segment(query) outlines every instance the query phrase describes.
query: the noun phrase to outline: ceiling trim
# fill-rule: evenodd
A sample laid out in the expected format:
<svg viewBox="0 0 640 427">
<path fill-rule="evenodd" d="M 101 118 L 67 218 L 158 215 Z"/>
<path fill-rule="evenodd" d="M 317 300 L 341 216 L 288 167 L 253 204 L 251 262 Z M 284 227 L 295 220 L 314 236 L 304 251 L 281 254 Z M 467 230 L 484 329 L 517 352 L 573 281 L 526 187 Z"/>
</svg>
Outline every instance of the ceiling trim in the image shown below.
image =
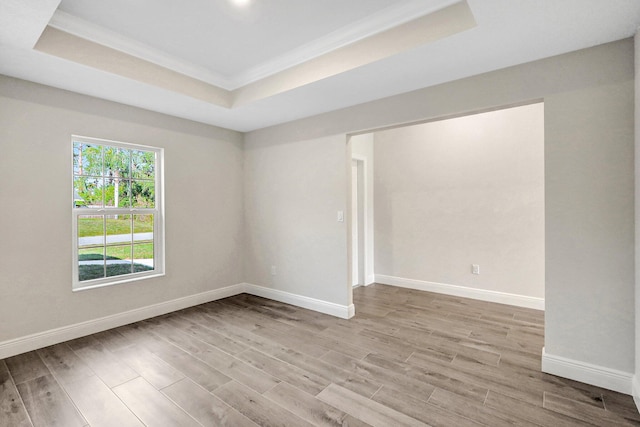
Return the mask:
<svg viewBox="0 0 640 427">
<path fill-rule="evenodd" d="M 476 22 L 466 0 L 462 0 L 390 28 L 341 47 L 232 91 L 169 67 L 127 52 L 131 47 L 145 49 L 142 44 L 130 44 L 125 48 L 129 40 L 107 31 L 90 34 L 86 36 L 80 35 L 97 28 L 67 14 L 58 14 L 54 25 L 47 26 L 34 49 L 41 52 L 178 93 L 229 109 L 241 107 L 378 61 L 408 50 L 475 27 Z M 404 13 L 395 16 L 404 16 L 408 9 L 403 9 Z M 120 44 L 121 49 L 114 48 L 114 44 Z M 156 59 L 170 58 L 159 55 Z M 60 27 L 71 28 L 68 32 Z"/>
<path fill-rule="evenodd" d="M 408 2 L 400 2 L 342 28 L 332 32 L 327 35 L 290 51 L 285 54 L 238 74 L 235 78 L 231 79 L 231 90 L 237 89 L 311 60 L 348 45 L 427 15 L 438 11 L 462 0 L 443 0 L 436 6 L 426 4 L 423 0 L 413 0 Z"/>
<path fill-rule="evenodd" d="M 144 60 L 185 75 L 228 90 L 233 83 L 222 75 L 183 60 L 147 45 L 139 42 L 70 14 L 61 10 L 57 10 L 49 22 L 49 26 L 62 31 Z"/>
<path fill-rule="evenodd" d="M 337 49 L 233 91 L 233 108 L 238 107 L 343 73 L 441 39 L 474 28 L 477 24 L 466 0 L 462 0 L 423 16 Z"/>
<path fill-rule="evenodd" d="M 35 50 L 69 60 L 87 66 L 158 87 L 205 101 L 209 103 L 227 108 L 231 108 L 231 95 L 229 91 L 207 83 L 118 50 L 97 43 L 52 27 L 48 25 L 33 49 Z"/>
<path fill-rule="evenodd" d="M 226 76 L 188 62 L 143 43 L 138 42 L 115 32 L 60 10 L 55 11 L 48 26 L 144 60 L 229 91 L 235 90 L 312 60 L 344 47 L 445 8 L 462 0 L 442 0 L 438 5 L 428 4 L 422 0 L 412 0 L 408 2 L 400 2 L 313 41 L 290 51 L 276 58 L 233 76 Z"/>
</svg>

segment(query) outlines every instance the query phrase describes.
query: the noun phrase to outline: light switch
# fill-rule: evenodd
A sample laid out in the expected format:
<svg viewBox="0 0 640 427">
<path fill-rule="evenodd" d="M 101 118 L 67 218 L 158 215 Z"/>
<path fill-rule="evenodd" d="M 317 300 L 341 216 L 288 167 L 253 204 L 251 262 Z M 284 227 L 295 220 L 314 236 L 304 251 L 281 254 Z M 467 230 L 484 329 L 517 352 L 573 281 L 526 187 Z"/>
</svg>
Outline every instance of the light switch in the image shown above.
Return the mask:
<svg viewBox="0 0 640 427">
<path fill-rule="evenodd" d="M 340 222 L 344 222 L 344 211 L 338 211 L 337 214 L 337 221 Z"/>
</svg>

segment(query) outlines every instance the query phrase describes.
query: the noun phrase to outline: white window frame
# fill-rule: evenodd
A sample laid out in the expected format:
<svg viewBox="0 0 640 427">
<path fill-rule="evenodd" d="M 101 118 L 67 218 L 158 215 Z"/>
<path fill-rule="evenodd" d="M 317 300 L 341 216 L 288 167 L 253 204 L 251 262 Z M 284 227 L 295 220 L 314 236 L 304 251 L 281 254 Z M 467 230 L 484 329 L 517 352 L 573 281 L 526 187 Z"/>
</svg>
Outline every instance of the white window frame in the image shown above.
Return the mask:
<svg viewBox="0 0 640 427">
<path fill-rule="evenodd" d="M 72 217 L 72 230 L 73 270 L 72 291 L 80 291 L 142 280 L 165 275 L 165 246 L 164 237 L 165 233 L 164 206 L 164 149 L 156 147 L 88 137 L 72 135 L 71 142 L 71 195 Z M 100 209 L 92 208 L 75 208 L 75 194 L 73 160 L 73 147 L 75 142 L 151 152 L 155 153 L 156 160 L 155 167 L 155 208 L 127 208 L 105 207 Z M 78 216 L 93 214 L 102 215 L 130 215 L 153 214 L 154 222 L 154 269 L 150 271 L 140 272 L 81 281 L 79 280 L 78 239 Z"/>
</svg>

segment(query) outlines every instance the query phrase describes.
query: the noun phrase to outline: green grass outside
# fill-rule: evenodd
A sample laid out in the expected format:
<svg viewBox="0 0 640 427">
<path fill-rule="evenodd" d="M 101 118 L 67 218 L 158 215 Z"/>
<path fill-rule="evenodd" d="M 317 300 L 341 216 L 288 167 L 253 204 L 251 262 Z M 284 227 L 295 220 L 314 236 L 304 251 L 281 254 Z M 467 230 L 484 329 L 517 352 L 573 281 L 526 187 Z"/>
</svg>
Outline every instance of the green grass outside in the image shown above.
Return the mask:
<svg viewBox="0 0 640 427">
<path fill-rule="evenodd" d="M 119 260 L 131 259 L 131 246 L 127 245 L 121 246 L 107 246 L 106 251 L 106 260 Z M 152 241 L 147 243 L 136 243 L 134 246 L 134 259 L 154 259 L 154 250 Z M 97 248 L 89 248 L 79 249 L 78 255 L 79 261 L 100 260 L 104 259 L 102 246 Z"/>
<path fill-rule="evenodd" d="M 78 233 L 79 237 L 99 236 L 103 234 L 103 218 L 78 218 Z M 126 234 L 131 233 L 131 222 L 127 215 L 120 215 L 126 218 L 123 219 L 106 219 L 107 235 Z M 147 217 L 144 221 L 140 220 L 134 221 L 134 233 L 153 232 L 153 222 L 150 215 L 145 217 Z"/>
<path fill-rule="evenodd" d="M 106 258 L 103 247 L 80 248 L 78 254 L 79 261 L 102 260 L 132 260 L 132 250 L 131 245 L 115 245 L 106 247 Z M 104 218 L 78 218 L 78 237 L 103 236 Z M 131 215 L 120 215 L 119 219 L 106 218 L 106 235 L 127 234 L 131 233 Z M 106 277 L 116 276 L 153 270 L 153 267 L 139 264 L 123 264 L 106 265 Z M 79 280 L 83 281 L 101 278 L 105 277 L 105 265 L 79 265 Z M 133 244 L 133 259 L 154 259 L 153 241 L 146 241 Z M 143 216 L 135 217 L 134 226 L 134 233 L 153 232 L 153 223 L 152 216 Z"/>
</svg>

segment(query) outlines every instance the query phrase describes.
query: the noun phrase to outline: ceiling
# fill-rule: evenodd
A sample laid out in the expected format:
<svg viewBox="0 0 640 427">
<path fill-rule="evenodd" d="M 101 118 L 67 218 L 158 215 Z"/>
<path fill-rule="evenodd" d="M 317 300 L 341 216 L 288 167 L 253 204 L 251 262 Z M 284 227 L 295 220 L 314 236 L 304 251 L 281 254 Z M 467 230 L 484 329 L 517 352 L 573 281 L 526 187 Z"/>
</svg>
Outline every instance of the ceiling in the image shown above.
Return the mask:
<svg viewBox="0 0 640 427">
<path fill-rule="evenodd" d="M 205 123 L 242 131 L 249 131 L 385 97 L 632 36 L 640 25 L 640 1 L 628 0 L 249 0 L 239 6 L 232 0 L 191 0 L 183 3 L 170 0 L 3 0 L 0 4 L 0 73 L 23 79 Z"/>
</svg>

